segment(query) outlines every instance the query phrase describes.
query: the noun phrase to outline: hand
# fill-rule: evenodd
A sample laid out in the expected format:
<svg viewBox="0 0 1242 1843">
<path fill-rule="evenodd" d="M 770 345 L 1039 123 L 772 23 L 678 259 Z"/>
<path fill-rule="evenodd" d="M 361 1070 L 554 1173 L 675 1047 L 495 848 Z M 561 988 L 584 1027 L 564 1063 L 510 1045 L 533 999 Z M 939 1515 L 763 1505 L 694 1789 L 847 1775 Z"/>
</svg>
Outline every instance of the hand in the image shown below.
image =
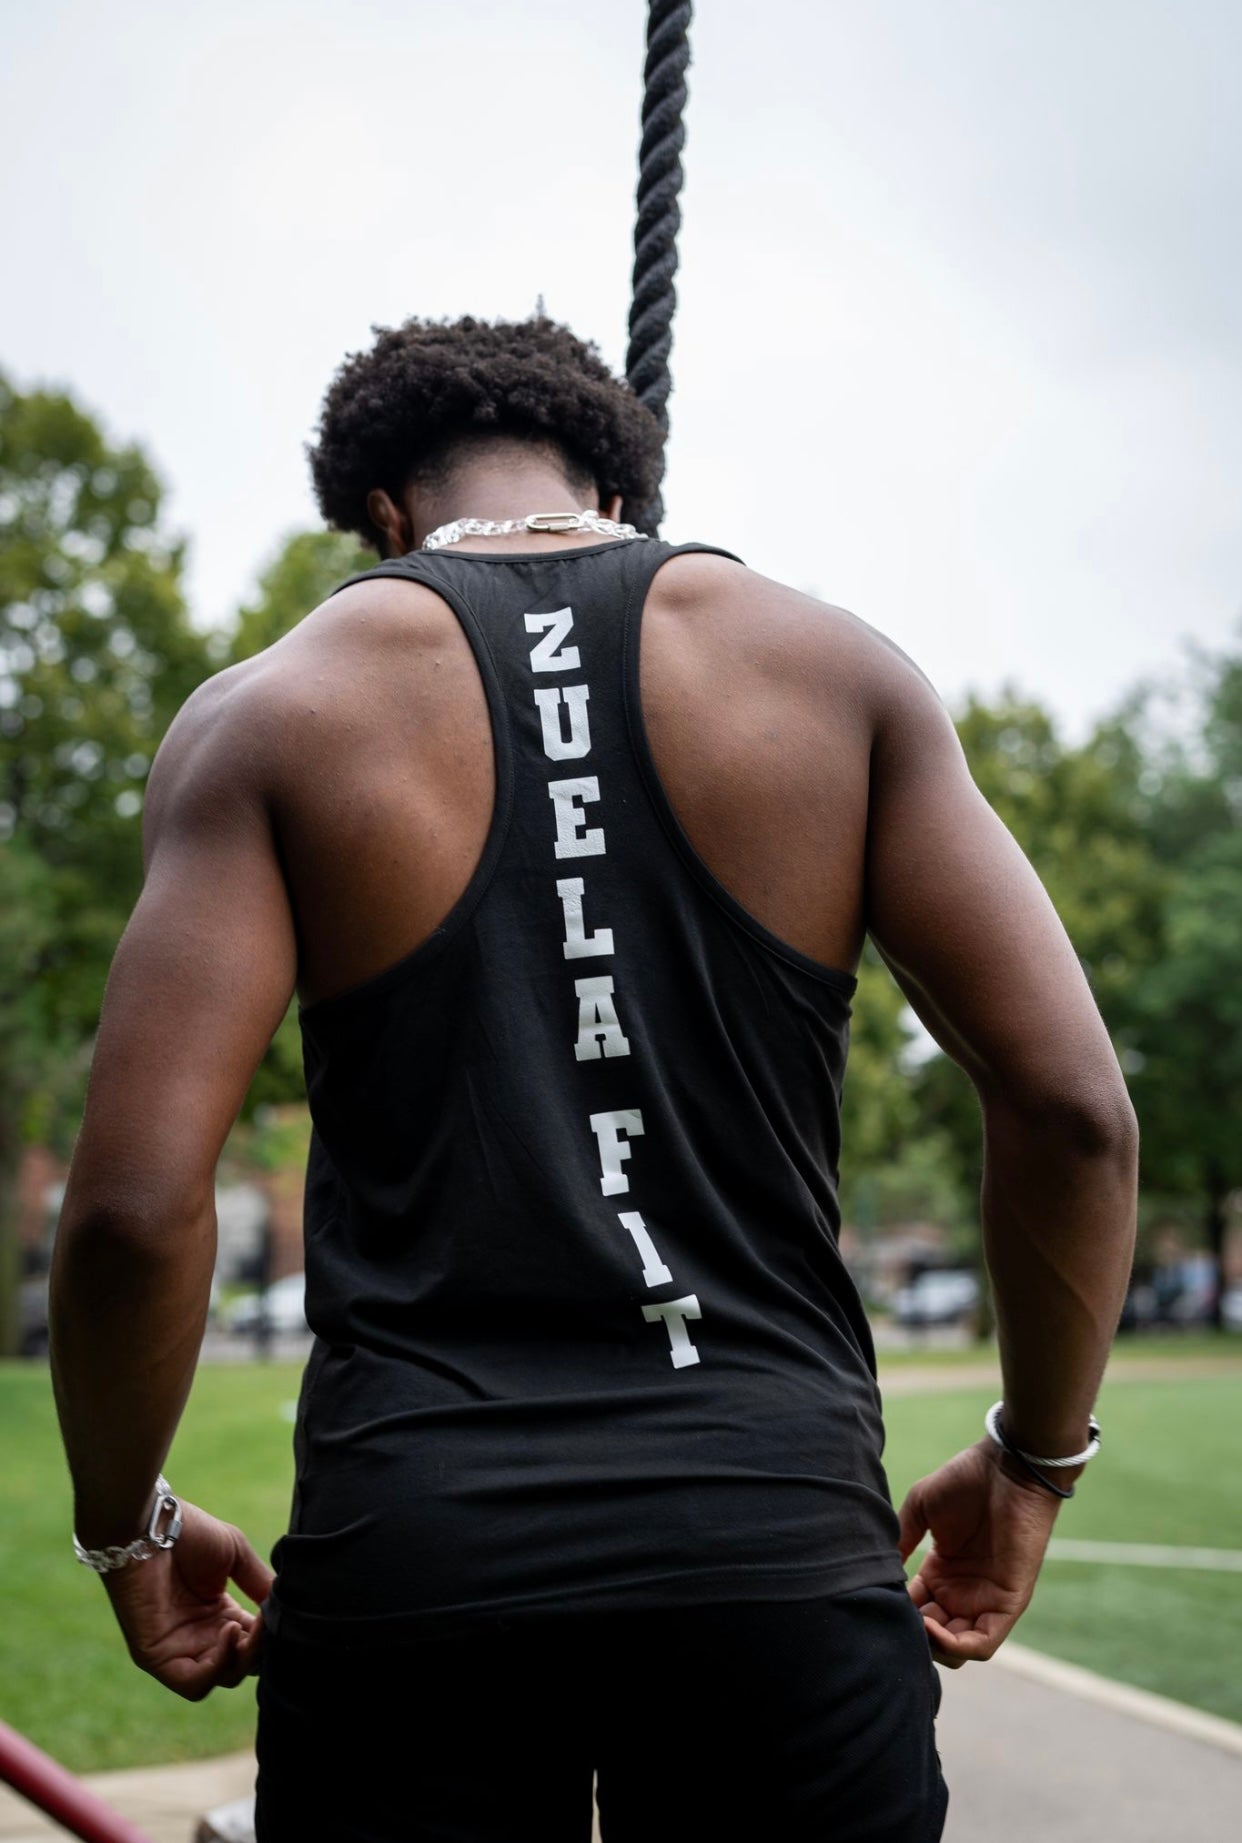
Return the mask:
<svg viewBox="0 0 1242 1843">
<path fill-rule="evenodd" d="M 236 1687 L 247 1674 L 257 1674 L 263 1610 L 248 1612 L 226 1590 L 230 1579 L 256 1604 L 265 1600 L 276 1577 L 239 1529 L 213 1517 L 182 1499 L 183 1531 L 172 1548 L 101 1575 L 134 1662 L 166 1687 L 191 1701 L 202 1700 L 214 1687 Z"/>
<path fill-rule="evenodd" d="M 929 1530 L 934 1544 L 907 1588 L 921 1613 L 935 1661 L 950 1668 L 991 1658 L 1029 1604 L 1061 1501 L 1032 1480 L 1022 1483 L 1008 1470 L 1002 1450 L 988 1436 L 912 1486 L 899 1511 L 901 1558 L 906 1561 Z"/>
</svg>

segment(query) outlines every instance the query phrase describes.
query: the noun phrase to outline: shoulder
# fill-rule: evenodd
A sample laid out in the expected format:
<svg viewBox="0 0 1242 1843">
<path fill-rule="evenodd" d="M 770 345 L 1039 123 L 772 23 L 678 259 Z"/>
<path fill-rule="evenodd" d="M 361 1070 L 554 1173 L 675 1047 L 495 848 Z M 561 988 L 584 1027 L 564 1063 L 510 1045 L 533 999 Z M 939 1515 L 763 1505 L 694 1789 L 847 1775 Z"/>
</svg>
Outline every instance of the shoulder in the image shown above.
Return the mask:
<svg viewBox="0 0 1242 1843">
<path fill-rule="evenodd" d="M 706 552 L 687 552 L 671 557 L 658 574 L 661 602 L 724 628 L 732 641 L 746 645 L 756 656 L 785 658 L 798 670 L 828 681 L 868 712 L 878 727 L 899 723 L 904 716 L 948 722 L 947 714 L 934 686 L 915 660 L 880 630 L 850 610 L 766 576 L 733 559 Z"/>
<path fill-rule="evenodd" d="M 227 823 L 247 794 L 259 733 L 255 725 L 255 678 L 249 661 L 219 671 L 199 685 L 183 703 L 164 734 L 153 759 L 144 792 L 142 826 L 144 860 L 148 860 L 157 841 L 167 833 L 205 824 L 215 830 Z"/>
<path fill-rule="evenodd" d="M 315 738 L 356 719 L 359 699 L 365 702 L 398 649 L 405 657 L 426 648 L 430 658 L 458 631 L 454 616 L 434 590 L 407 580 L 376 577 L 346 586 L 315 608 L 277 642 L 205 679 L 183 703 L 162 738 L 149 774 L 144 805 L 144 839 L 176 808 L 261 796 L 279 783 L 292 754 L 302 759 Z"/>
</svg>

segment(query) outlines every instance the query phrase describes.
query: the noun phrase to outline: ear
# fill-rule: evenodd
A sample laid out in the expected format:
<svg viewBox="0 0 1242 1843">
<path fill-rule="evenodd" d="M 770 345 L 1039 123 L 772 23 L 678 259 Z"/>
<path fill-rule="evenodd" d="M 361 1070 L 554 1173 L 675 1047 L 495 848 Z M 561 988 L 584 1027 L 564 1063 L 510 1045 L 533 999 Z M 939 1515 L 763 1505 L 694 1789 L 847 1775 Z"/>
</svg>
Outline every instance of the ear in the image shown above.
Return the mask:
<svg viewBox="0 0 1242 1843">
<path fill-rule="evenodd" d="M 373 489 L 367 496 L 367 512 L 372 523 L 383 537 L 383 554 L 388 558 L 403 556 L 413 548 L 413 530 L 409 519 L 403 508 L 396 503 L 384 489 Z"/>
<path fill-rule="evenodd" d="M 601 515 L 614 522 L 620 520 L 623 502 L 621 495 L 615 494 L 601 505 Z"/>
</svg>

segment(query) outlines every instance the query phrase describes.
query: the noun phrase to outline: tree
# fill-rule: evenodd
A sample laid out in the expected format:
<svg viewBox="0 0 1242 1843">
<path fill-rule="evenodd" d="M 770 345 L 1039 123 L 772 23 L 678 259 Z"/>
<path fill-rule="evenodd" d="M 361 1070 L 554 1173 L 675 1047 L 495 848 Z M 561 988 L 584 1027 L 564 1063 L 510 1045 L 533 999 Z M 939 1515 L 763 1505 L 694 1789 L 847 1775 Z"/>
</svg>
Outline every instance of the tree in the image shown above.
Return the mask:
<svg viewBox="0 0 1242 1843">
<path fill-rule="evenodd" d="M 352 536 L 326 530 L 296 533 L 285 540 L 259 578 L 259 598 L 239 610 L 232 631 L 214 637 L 213 650 L 225 664 L 247 658 L 275 643 L 345 580 L 376 564 L 376 555 L 363 549 Z"/>
<path fill-rule="evenodd" d="M 1188 860 L 1167 904 L 1164 957 L 1148 969 L 1138 992 L 1132 1089 L 1143 1132 L 1145 1177 L 1163 1191 L 1197 1196 L 1201 1202 L 1206 1243 L 1217 1265 L 1216 1322 L 1220 1322 L 1219 1306 L 1228 1196 L 1242 1185 L 1242 829 L 1205 844 Z"/>
<path fill-rule="evenodd" d="M 1049 711 L 1009 690 L 994 708 L 972 698 L 956 724 L 973 776 L 984 795 L 1015 836 L 1044 883 L 1077 952 L 1105 1020 L 1120 1046 L 1132 1024 L 1134 985 L 1158 956 L 1169 877 L 1156 855 L 1146 826 L 1150 804 L 1144 793 L 1145 760 L 1124 713 L 1101 724 L 1081 747 L 1065 744 Z M 937 1054 L 922 1064 L 915 1075 L 915 1092 L 923 1128 L 940 1131 L 964 1193 L 977 1196 L 982 1179 L 983 1145 L 980 1111 L 971 1084 L 948 1058 Z M 990 1304 L 985 1297 L 977 1328 L 982 1335 L 990 1331 Z"/>
<path fill-rule="evenodd" d="M 11 1282 L 15 1171 L 20 1141 L 36 1133 L 65 1150 L 81 1110 L 89 1042 L 96 1027 L 107 966 L 141 884 L 140 815 L 143 783 L 158 741 L 179 705 L 210 668 L 203 639 L 191 628 L 181 590 L 182 547 L 159 528 L 160 483 L 138 447 L 111 445 L 95 422 L 64 393 L 38 390 L 23 394 L 0 375 L 0 847 L 5 905 L 0 1011 L 6 1063 L 0 1086 L 0 1250 L 0 1269 Z M 0 1351 L 12 1349 L 14 1311 L 11 1283 L 0 1288 Z"/>
<path fill-rule="evenodd" d="M 1242 657 L 1198 656 L 1203 712 L 1196 737 L 1165 739 L 1148 786 L 1147 831 L 1166 873 L 1158 949 L 1134 986 L 1125 1037 L 1133 1097 L 1140 1122 L 1144 1184 L 1195 1203 L 1217 1272 L 1215 1320 L 1219 1323 L 1228 1198 L 1242 1186 Z"/>
<path fill-rule="evenodd" d="M 1050 712 L 1009 692 L 991 709 L 972 699 L 956 725 L 972 772 L 984 795 L 1013 833 L 1045 885 L 1079 957 L 1106 1022 L 1115 1029 L 1125 1020 L 1127 995 L 1139 971 L 1155 957 L 1168 878 L 1155 856 L 1146 823 L 1150 803 L 1143 791 L 1146 761 L 1124 715 L 1103 721 L 1080 747 L 1063 744 Z"/>
<path fill-rule="evenodd" d="M 10 840 L 0 847 L 0 1354 L 10 1354 L 19 1347 L 18 1292 L 21 1276 L 13 1207 L 25 1126 L 23 1111 L 29 1095 L 30 1075 L 46 1059 L 52 1033 L 44 1013 L 44 994 L 36 976 L 41 959 L 50 949 L 56 926 L 53 880 L 41 861 L 21 840 Z"/>
</svg>

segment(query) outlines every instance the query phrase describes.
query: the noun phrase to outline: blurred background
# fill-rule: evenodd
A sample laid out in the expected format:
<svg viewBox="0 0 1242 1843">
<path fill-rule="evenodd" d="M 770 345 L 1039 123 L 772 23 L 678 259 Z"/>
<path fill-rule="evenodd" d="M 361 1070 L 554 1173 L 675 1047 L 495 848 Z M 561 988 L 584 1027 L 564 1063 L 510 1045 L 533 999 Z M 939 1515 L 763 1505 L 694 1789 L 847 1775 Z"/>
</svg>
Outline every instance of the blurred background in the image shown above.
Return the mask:
<svg viewBox="0 0 1242 1843">
<path fill-rule="evenodd" d="M 1237 220 L 1242 203 L 1242 15 L 1231 0 L 1042 0 L 703 6 L 694 24 L 665 536 L 726 544 L 754 568 L 851 608 L 914 654 L 953 711 L 976 778 L 1041 873 L 1075 942 L 1130 1083 L 1144 1138 L 1139 1255 L 1105 1398 L 1121 1435 L 1082 1491 L 1076 1536 L 1242 1550 L 1242 1488 L 1222 1458 L 1236 1429 L 1242 1349 L 1242 418 Z M 249 1698 L 181 1706 L 130 1667 L 85 1570 L 66 1582 L 68 1488 L 46 1381 L 46 1272 L 109 962 L 140 887 L 143 780 L 169 720 L 202 678 L 274 641 L 367 557 L 317 523 L 302 449 L 339 361 L 409 314 L 522 318 L 542 302 L 623 368 L 646 9 L 476 3 L 467 11 L 385 0 L 220 0 L 212 9 L 29 0 L 6 8 L 0 197 L 9 280 L 0 299 L 0 1355 L 0 1417 L 13 1446 L 17 1515 L 0 1553 L 19 1590 L 0 1634 L 0 1693 L 20 1682 L 24 1728 L 76 1768 L 191 1756 L 243 1743 L 254 1722 Z M 862 967 L 846 1101 L 843 1247 L 872 1316 L 886 1394 L 893 1491 L 979 1435 L 996 1356 L 978 1233 L 979 1121 L 969 1085 L 920 1030 L 876 960 Z M 173 1457 L 189 1493 L 270 1547 L 288 1515 L 290 1422 L 307 1341 L 301 1286 L 301 1185 L 309 1130 L 292 1009 L 263 1064 L 219 1168 L 220 1252 L 203 1367 Z M 1026 1642 L 1238 1721 L 1242 1695 L 1227 1643 L 1242 1606 L 1239 1572 L 1066 1559 L 1051 1562 L 1021 1632 Z M 107 1688 L 107 1715 L 76 1694 L 84 1671 Z M 1192 1642 L 1155 1644 L 1151 1607 Z"/>
</svg>

